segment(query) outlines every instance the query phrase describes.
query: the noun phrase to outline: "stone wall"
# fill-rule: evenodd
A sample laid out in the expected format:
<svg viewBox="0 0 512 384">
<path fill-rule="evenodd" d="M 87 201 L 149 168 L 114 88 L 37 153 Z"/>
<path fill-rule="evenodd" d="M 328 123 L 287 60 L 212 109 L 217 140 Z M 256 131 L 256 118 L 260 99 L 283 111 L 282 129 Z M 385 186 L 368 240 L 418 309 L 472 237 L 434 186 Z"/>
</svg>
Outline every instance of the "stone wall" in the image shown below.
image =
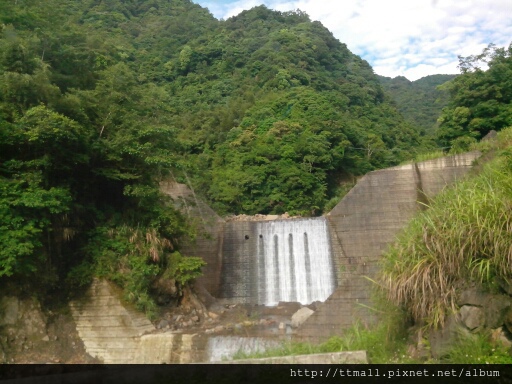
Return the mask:
<svg viewBox="0 0 512 384">
<path fill-rule="evenodd" d="M 459 341 L 469 337 L 473 333 L 485 331 L 489 332 L 490 336 L 490 341 L 497 345 L 502 345 L 510 350 L 512 346 L 512 298 L 510 294 L 493 294 L 476 287 L 472 287 L 462 291 L 457 298 L 458 311 L 448 316 L 443 327 L 439 329 L 433 329 L 428 334 L 428 339 L 430 346 L 430 353 L 432 357 L 438 359 L 448 355 L 451 347 Z M 415 346 L 418 351 L 424 348 L 423 343 L 419 343 Z"/>
<path fill-rule="evenodd" d="M 360 179 L 357 184 L 327 216 L 331 227 L 331 240 L 338 270 L 338 288 L 301 327 L 297 335 L 299 339 L 313 341 L 324 340 L 332 335 L 339 334 L 342 329 L 351 325 L 358 319 L 364 322 L 371 322 L 373 318 L 368 308 L 372 306 L 370 298 L 371 284 L 367 277 L 374 278 L 378 269 L 378 261 L 381 254 L 418 210 L 426 206 L 421 203 L 426 203 L 446 186 L 456 181 L 470 170 L 474 161 L 481 155 L 478 151 L 453 156 L 371 172 Z"/>
<path fill-rule="evenodd" d="M 21 299 L 15 296 L 5 296 L 0 299 L 0 328 L 3 332 L 0 336 L 0 363 L 11 363 L 16 361 L 7 361 L 7 354 L 12 355 L 30 353 L 32 349 L 43 348 L 50 340 L 47 331 L 47 320 L 45 315 L 42 311 L 39 302 L 33 298 L 29 298 Z"/>
</svg>

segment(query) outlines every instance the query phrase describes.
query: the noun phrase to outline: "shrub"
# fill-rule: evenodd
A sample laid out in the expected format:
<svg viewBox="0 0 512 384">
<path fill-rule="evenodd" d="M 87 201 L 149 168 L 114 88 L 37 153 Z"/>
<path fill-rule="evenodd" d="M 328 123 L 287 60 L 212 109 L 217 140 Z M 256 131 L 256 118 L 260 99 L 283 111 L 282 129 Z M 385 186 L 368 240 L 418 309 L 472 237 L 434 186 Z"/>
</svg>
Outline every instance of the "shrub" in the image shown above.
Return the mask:
<svg viewBox="0 0 512 384">
<path fill-rule="evenodd" d="M 91 279 L 93 275 L 108 279 L 123 288 L 124 296 L 126 300 L 134 304 L 140 310 L 144 311 L 151 318 L 156 312 L 156 305 L 150 294 L 150 287 L 157 277 L 163 275 L 169 279 L 174 279 L 182 286 L 186 284 L 191 280 L 201 275 L 201 268 L 206 264 L 201 258 L 193 257 L 184 257 L 178 252 L 174 251 L 171 242 L 159 235 L 157 231 L 151 228 L 133 228 L 126 226 L 97 228 L 88 245 L 86 251 L 92 258 L 92 262 L 85 262 L 74 269 L 68 277 L 70 282 L 80 285 L 84 284 Z"/>
</svg>

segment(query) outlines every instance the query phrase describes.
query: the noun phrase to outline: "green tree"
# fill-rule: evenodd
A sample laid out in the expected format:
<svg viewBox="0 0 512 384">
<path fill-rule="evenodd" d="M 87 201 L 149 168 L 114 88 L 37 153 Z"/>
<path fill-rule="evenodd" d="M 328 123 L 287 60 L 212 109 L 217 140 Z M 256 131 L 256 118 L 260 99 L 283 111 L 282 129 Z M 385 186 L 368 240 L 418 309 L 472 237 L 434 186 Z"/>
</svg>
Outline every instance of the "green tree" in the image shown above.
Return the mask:
<svg viewBox="0 0 512 384">
<path fill-rule="evenodd" d="M 461 75 L 440 87 L 449 93 L 450 99 L 448 106 L 444 108 L 439 120 L 440 125 L 437 134 L 439 142 L 443 145 L 449 145 L 459 137 L 467 136 L 479 139 L 486 135 L 491 130 L 499 130 L 512 124 L 512 83 L 509 78 L 512 74 L 512 44 L 507 48 L 497 48 L 491 44 L 480 55 L 465 57 L 459 57 Z M 482 64 L 487 64 L 488 70 L 481 69 Z"/>
</svg>

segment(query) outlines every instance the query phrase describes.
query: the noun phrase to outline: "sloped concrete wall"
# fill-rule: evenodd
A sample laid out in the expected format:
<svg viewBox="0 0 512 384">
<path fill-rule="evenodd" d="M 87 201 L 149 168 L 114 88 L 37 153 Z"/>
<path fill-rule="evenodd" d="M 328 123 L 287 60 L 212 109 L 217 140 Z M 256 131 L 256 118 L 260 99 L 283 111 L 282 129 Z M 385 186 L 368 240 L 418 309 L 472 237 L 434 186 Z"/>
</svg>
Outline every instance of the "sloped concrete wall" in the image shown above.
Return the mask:
<svg viewBox="0 0 512 384">
<path fill-rule="evenodd" d="M 372 306 L 370 298 L 371 282 L 367 279 L 376 277 L 379 257 L 399 232 L 413 216 L 418 209 L 425 208 L 421 203 L 425 203 L 444 188 L 464 175 L 470 170 L 475 159 L 481 155 L 478 151 L 469 153 L 375 171 L 364 176 L 357 184 L 327 216 L 331 229 L 331 240 L 338 270 L 338 288 L 301 327 L 296 335 L 298 339 L 313 341 L 324 340 L 352 324 L 358 319 L 370 323 L 373 319 L 372 312 L 367 309 Z"/>
<path fill-rule="evenodd" d="M 100 359 L 105 363 L 123 363 L 136 362 L 141 337 L 144 333 L 153 331 L 155 328 L 143 314 L 122 305 L 119 298 L 119 291 L 108 282 L 96 279 L 91 286 L 85 297 L 78 301 L 70 302 L 71 313 L 77 325 L 77 330 L 84 343 L 86 351 L 92 356 Z"/>
<path fill-rule="evenodd" d="M 71 312 L 80 338 L 88 354 L 106 364 L 176 364 L 201 362 L 206 363 L 216 360 L 219 356 L 229 359 L 238 351 L 251 352 L 256 345 L 258 350 L 263 350 L 270 346 L 275 348 L 278 344 L 277 339 L 273 338 L 269 339 L 239 335 L 225 336 L 212 334 L 199 330 L 193 333 L 178 333 L 167 331 L 157 330 L 143 314 L 132 309 L 130 305 L 121 301 L 121 290 L 105 280 L 95 279 L 84 297 L 70 303 Z"/>
<path fill-rule="evenodd" d="M 120 290 L 112 284 L 96 278 L 84 298 L 70 303 L 71 310 L 79 335 L 83 342 L 87 353 L 107 364 L 136 364 L 146 363 L 150 364 L 171 363 L 187 363 L 198 361 L 203 358 L 202 351 L 194 345 L 195 334 L 151 333 L 157 331 L 148 319 L 141 313 L 122 303 Z"/>
</svg>

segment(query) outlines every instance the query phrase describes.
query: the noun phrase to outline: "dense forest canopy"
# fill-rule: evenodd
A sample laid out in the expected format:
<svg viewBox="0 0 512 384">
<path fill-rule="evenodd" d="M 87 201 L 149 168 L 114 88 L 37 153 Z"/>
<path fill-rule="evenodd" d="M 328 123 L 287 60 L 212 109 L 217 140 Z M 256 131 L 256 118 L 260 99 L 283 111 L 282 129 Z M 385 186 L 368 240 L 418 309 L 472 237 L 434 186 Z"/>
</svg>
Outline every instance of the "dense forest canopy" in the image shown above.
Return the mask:
<svg viewBox="0 0 512 384">
<path fill-rule="evenodd" d="M 385 91 L 389 93 L 393 100 L 395 101 L 399 111 L 410 124 L 419 128 L 426 134 L 432 135 L 438 126 L 437 120 L 442 110 L 448 102 L 448 98 L 445 92 L 437 87 L 455 78 L 457 75 L 439 75 L 430 75 L 414 81 L 410 81 L 402 76 L 391 78 L 382 76 L 378 76 Z"/>
<path fill-rule="evenodd" d="M 183 258 L 177 251 L 179 237 L 190 231 L 184 220 L 159 193 L 159 181 L 173 167 L 178 166 L 179 143 L 173 122 L 169 92 L 161 85 L 141 78 L 145 66 L 151 67 L 156 52 L 167 50 L 151 45 L 151 35 L 155 41 L 155 20 L 159 21 L 161 28 L 180 26 L 181 36 L 170 30 L 167 43 L 172 52 L 189 38 L 184 33 L 201 34 L 187 15 L 195 10 L 198 17 L 216 23 L 207 11 L 189 2 L 166 2 L 36 1 L 21 1 L 0 3 L 0 243 L 0 276 L 36 276 L 50 287 L 61 290 L 64 280 L 73 285 L 85 284 L 93 274 L 108 277 L 126 288 L 130 299 L 146 310 L 151 306 L 148 291 L 152 278 L 165 272 L 182 283 L 198 274 L 202 261 L 192 258 Z"/>
<path fill-rule="evenodd" d="M 335 189 L 341 174 L 362 174 L 373 169 L 394 164 L 408 157 L 409 153 L 418 143 L 418 132 L 404 121 L 385 95 L 369 64 L 353 54 L 318 22 L 313 22 L 302 12 L 277 13 L 260 6 L 222 22 L 215 32 L 189 42 L 170 64 L 168 77 L 175 101 L 176 115 L 175 125 L 184 144 L 187 171 L 193 175 L 194 186 L 221 212 L 238 213 L 320 213 Z"/>
<path fill-rule="evenodd" d="M 162 153 L 157 155 L 150 149 L 154 161 L 174 162 L 177 177 L 189 176 L 197 190 L 222 212 L 238 213 L 321 212 L 325 203 L 332 196 L 340 173 L 359 174 L 403 160 L 417 143 L 417 133 L 396 111 L 385 95 L 370 66 L 352 53 L 318 22 L 312 22 L 304 12 L 276 12 L 260 6 L 223 22 L 215 20 L 208 11 L 188 1 L 21 1 L 2 5 L 5 83 L 5 103 L 15 102 L 18 114 L 41 104 L 83 126 L 94 126 L 103 141 L 113 140 L 113 128 L 134 124 L 149 129 L 143 119 L 151 120 L 155 131 L 173 130 L 163 141 L 157 140 Z M 9 121 L 14 121 L 13 111 L 6 111 Z M 273 127 L 280 135 L 268 134 Z"/>
</svg>

